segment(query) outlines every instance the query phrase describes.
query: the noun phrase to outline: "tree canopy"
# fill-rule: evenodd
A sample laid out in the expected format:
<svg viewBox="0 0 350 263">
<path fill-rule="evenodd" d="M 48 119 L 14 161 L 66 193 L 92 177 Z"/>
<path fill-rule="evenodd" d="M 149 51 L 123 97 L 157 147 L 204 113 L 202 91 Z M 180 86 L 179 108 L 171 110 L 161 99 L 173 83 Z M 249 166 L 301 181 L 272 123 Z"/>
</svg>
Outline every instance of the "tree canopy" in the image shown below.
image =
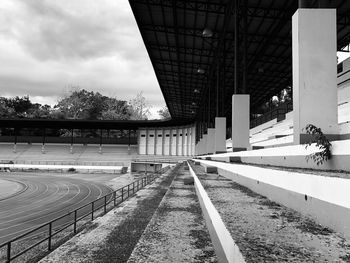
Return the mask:
<svg viewBox="0 0 350 263">
<path fill-rule="evenodd" d="M 171 116 L 169 111 L 167 107 L 165 106 L 159 110 L 158 109 L 158 113 L 162 119 L 171 119 Z"/>
<path fill-rule="evenodd" d="M 18 97 L 18 96 L 11 98 L 0 97 L 0 118 L 39 118 L 62 119 L 77 119 L 100 120 L 147 120 L 150 114 L 150 108 L 142 92 L 139 92 L 136 97 L 128 102 L 127 101 L 105 96 L 98 92 L 88 91 L 84 89 L 77 89 L 72 91 L 57 102 L 57 103 L 53 108 L 49 105 L 43 105 L 31 102 L 29 96 Z"/>
</svg>

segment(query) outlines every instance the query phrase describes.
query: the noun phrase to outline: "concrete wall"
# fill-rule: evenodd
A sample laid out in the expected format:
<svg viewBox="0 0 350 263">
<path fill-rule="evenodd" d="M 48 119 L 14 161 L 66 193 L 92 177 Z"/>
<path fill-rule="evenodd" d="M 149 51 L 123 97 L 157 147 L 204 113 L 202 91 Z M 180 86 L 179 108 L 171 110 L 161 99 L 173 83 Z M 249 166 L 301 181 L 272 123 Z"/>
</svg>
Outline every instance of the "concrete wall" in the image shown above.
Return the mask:
<svg viewBox="0 0 350 263">
<path fill-rule="evenodd" d="M 144 155 L 156 155 L 187 156 L 192 155 L 192 151 L 194 154 L 195 132 L 195 126 L 182 126 L 180 127 L 152 128 L 140 128 L 138 137 L 139 147 L 139 154 Z"/>
</svg>

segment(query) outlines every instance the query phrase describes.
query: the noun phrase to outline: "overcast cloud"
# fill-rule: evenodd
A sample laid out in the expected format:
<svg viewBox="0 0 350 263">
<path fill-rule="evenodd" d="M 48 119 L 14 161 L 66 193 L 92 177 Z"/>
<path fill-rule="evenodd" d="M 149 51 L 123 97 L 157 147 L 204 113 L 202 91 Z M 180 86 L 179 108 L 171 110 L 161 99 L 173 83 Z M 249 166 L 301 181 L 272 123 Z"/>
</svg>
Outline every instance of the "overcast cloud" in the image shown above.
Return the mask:
<svg viewBox="0 0 350 263">
<path fill-rule="evenodd" d="M 146 98 L 153 106 L 160 107 L 165 104 L 148 56 L 129 5 L 128 0 L 61 0 L 57 1 L 47 0 L 1 0 L 0 11 L 0 96 L 20 96 L 29 95 L 31 99 L 43 103 L 53 104 L 73 86 L 77 86 L 92 91 L 97 91 L 108 96 L 114 96 L 120 99 L 129 100 L 136 96 L 137 92 L 143 91 Z"/>
</svg>

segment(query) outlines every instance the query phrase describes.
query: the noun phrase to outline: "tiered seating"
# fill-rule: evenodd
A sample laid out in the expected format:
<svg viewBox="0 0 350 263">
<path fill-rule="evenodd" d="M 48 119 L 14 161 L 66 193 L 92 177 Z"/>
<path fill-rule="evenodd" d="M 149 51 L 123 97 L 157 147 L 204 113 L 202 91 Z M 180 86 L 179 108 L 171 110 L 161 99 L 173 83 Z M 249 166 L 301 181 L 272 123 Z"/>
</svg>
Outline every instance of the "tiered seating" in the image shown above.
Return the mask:
<svg viewBox="0 0 350 263">
<path fill-rule="evenodd" d="M 287 145 L 293 143 L 293 112 L 288 112 L 284 120 L 277 122 L 277 119 L 268 122 L 258 126 L 250 130 L 250 142 L 253 147 L 259 147 L 276 146 Z"/>
<path fill-rule="evenodd" d="M 127 145 L 103 145 L 100 153 L 99 145 L 74 145 L 72 151 L 69 144 L 46 144 L 43 152 L 42 144 L 17 144 L 15 153 L 13 144 L 4 143 L 0 145 L 0 160 L 7 161 L 13 161 L 14 163 L 25 164 L 43 164 L 52 165 L 50 164 L 63 165 L 71 164 L 80 165 L 124 165 L 124 163 L 129 164 L 131 160 L 137 155 L 137 146 L 131 146 L 129 154 Z"/>
</svg>

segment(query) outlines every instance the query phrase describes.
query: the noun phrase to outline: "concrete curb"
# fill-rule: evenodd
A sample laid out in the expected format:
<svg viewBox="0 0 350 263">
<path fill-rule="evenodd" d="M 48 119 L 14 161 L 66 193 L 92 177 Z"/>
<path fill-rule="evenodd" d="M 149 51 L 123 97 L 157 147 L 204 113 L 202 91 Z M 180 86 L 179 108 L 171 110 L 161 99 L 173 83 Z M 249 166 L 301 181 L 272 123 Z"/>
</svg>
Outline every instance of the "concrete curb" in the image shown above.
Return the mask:
<svg viewBox="0 0 350 263">
<path fill-rule="evenodd" d="M 210 236 L 212 240 L 216 254 L 220 263 L 244 263 L 245 261 L 237 245 L 234 241 L 231 235 L 227 229 L 218 212 L 212 203 L 206 192 L 192 168 L 188 162 L 190 172 L 194 179 L 195 187 L 202 211 L 209 231 Z"/>
</svg>

